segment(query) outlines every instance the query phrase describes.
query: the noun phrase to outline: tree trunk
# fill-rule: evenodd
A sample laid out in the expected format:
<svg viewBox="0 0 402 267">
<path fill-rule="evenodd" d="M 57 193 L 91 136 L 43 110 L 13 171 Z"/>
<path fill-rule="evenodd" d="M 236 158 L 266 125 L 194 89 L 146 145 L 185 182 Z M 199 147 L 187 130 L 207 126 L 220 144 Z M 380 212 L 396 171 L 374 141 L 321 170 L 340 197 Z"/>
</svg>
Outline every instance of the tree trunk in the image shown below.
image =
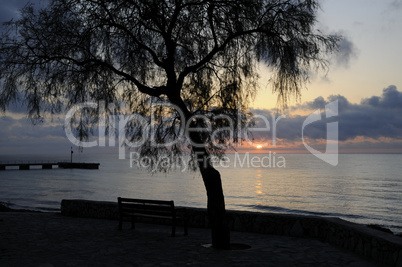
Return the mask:
<svg viewBox="0 0 402 267">
<path fill-rule="evenodd" d="M 195 154 L 207 193 L 207 208 L 212 237 L 212 247 L 220 249 L 230 249 L 230 233 L 226 216 L 225 204 L 220 174 L 212 165 L 209 158 L 209 154 L 205 148 L 206 142 L 199 133 L 192 131 L 189 137 L 196 145 L 191 148 Z M 186 123 L 191 120 L 193 115 L 187 108 L 184 102 L 180 96 L 180 94 L 172 94 L 168 95 L 170 102 L 178 106 L 184 114 L 185 116 Z M 196 126 L 198 122 L 194 121 L 192 123 L 192 127 Z"/>
<path fill-rule="evenodd" d="M 225 204 L 222 186 L 220 173 L 210 164 L 210 160 L 205 156 L 206 154 L 201 155 L 197 153 L 197 158 L 199 166 L 206 190 L 207 194 L 207 206 L 209 221 L 211 229 L 212 239 L 212 247 L 220 249 L 230 249 L 230 233 L 226 216 Z"/>
</svg>

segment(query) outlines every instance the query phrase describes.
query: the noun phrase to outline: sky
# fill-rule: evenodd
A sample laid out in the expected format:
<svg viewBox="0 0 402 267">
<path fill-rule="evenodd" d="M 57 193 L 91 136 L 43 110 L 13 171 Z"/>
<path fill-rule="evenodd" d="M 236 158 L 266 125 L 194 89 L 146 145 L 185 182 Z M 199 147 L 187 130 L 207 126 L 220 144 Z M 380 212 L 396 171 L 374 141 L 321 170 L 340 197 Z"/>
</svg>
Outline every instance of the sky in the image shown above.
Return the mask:
<svg viewBox="0 0 402 267">
<path fill-rule="evenodd" d="M 307 152 L 305 142 L 319 151 L 324 151 L 328 142 L 326 125 L 330 122 L 338 122 L 339 130 L 339 151 L 343 153 L 402 153 L 402 30 L 402 0 L 322 0 L 318 18 L 317 28 L 326 34 L 338 34 L 344 37 L 340 45 L 340 52 L 329 58 L 329 71 L 314 73 L 298 101 L 292 99 L 287 110 L 279 113 L 276 109 L 277 97 L 271 93 L 268 81 L 270 73 L 265 67 L 261 66 L 260 91 L 251 106 L 254 113 L 270 119 L 270 128 L 266 132 L 256 133 L 256 140 L 264 146 L 257 151 L 254 144 L 245 147 L 254 152 Z M 35 126 L 23 114 L 8 112 L 0 116 L 0 154 L 49 153 L 47 152 L 68 153 L 72 144 L 67 138 L 63 128 L 64 117 L 57 117 Z M 303 124 L 309 116 L 319 108 L 324 116 L 324 107 L 337 99 L 338 112 L 336 117 L 310 124 L 303 129 Z M 1 0 L 0 5 L 0 19 L 4 21 L 16 16 L 24 1 L 18 0 Z M 278 120 L 274 132 L 272 119 L 278 118 L 280 114 L 287 117 Z M 43 5 L 46 0 L 36 0 L 37 5 Z M 88 147 L 87 152 L 99 151 Z M 115 147 L 108 150 L 118 149 Z"/>
</svg>

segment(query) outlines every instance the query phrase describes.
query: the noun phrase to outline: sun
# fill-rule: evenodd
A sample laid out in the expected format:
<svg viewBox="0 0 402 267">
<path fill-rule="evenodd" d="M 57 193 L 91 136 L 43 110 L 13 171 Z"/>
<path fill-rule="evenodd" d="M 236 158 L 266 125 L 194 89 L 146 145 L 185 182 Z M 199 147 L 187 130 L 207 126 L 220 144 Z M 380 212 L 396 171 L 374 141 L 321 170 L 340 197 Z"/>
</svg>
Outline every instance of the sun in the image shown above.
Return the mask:
<svg viewBox="0 0 402 267">
<path fill-rule="evenodd" d="M 256 148 L 258 149 L 262 149 L 262 145 L 257 145 Z"/>
</svg>

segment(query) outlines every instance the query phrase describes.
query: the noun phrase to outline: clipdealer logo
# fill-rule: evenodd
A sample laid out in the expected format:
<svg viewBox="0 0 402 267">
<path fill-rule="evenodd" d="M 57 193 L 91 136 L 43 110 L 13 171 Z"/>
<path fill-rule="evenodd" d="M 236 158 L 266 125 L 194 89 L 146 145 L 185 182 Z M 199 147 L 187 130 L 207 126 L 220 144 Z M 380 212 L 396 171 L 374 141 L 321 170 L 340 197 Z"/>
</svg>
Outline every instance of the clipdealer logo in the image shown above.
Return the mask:
<svg viewBox="0 0 402 267">
<path fill-rule="evenodd" d="M 85 147 L 106 146 L 106 120 L 110 127 L 117 130 L 117 137 L 115 131 L 109 131 L 108 146 L 112 147 L 116 146 L 116 139 L 118 140 L 119 152 L 119 159 L 125 159 L 126 155 L 125 147 L 138 148 L 148 141 L 146 136 L 152 136 L 153 128 L 153 115 L 150 123 L 147 119 L 138 114 L 131 114 L 127 115 L 123 114 L 108 115 L 108 121 L 106 119 L 105 104 L 101 102 L 100 104 L 91 102 L 74 105 L 66 114 L 64 127 L 66 135 L 70 142 L 78 146 Z M 308 144 L 305 137 L 305 128 L 310 124 L 334 117 L 338 116 L 338 99 L 325 106 L 325 116 L 323 116 L 320 109 L 316 110 L 305 119 L 302 125 L 302 138 L 303 144 L 308 151 L 315 156 L 325 162 L 333 166 L 338 166 L 338 121 L 326 123 L 326 147 L 325 152 L 321 152 L 315 149 Z M 77 112 L 79 112 L 83 109 L 99 109 L 98 140 L 86 141 L 79 140 L 74 134 L 72 129 L 73 125 L 73 118 Z M 258 114 L 253 117 L 263 120 L 266 124 L 266 128 L 249 129 L 255 131 L 269 131 L 272 129 L 272 146 L 276 146 L 276 135 L 277 123 L 286 116 L 272 117 L 272 127 L 271 127 L 268 119 Z M 130 121 L 135 121 L 138 126 L 143 130 L 144 134 L 141 139 L 134 142 L 127 138 L 125 128 Z M 198 131 L 194 128 L 190 129 L 182 123 L 180 127 L 180 134 L 181 140 L 189 136 L 189 131 Z M 177 107 L 168 103 L 157 104 L 173 108 L 177 111 L 180 116 L 184 117 L 183 112 Z M 253 142 L 246 132 L 243 133 L 245 141 L 252 145 Z M 211 119 L 200 115 L 196 115 L 197 119 L 200 118 L 206 121 Z M 171 143 L 161 145 L 168 146 L 180 142 L 179 138 Z M 242 135 L 242 129 L 238 129 L 238 136 Z M 156 146 L 162 146 L 156 142 L 152 144 Z M 217 115 L 215 119 L 222 118 L 222 116 Z M 233 136 L 234 129 L 229 129 L 233 132 L 229 136 Z M 217 133 L 212 132 L 212 138 Z M 231 120 L 230 117 L 225 116 L 226 119 Z M 206 131 L 202 127 L 199 131 Z M 235 125 L 232 120 L 231 125 Z M 220 129 L 215 130 L 220 132 Z M 217 146 L 222 146 L 216 143 Z"/>
<path fill-rule="evenodd" d="M 305 141 L 304 134 L 304 130 L 306 126 L 313 123 L 324 119 L 321 114 L 320 108 L 315 111 L 309 115 L 303 123 L 302 128 L 302 137 L 303 143 L 307 150 L 312 154 L 323 161 L 333 166 L 338 166 L 338 134 L 339 132 L 338 121 L 332 122 L 326 124 L 326 130 L 327 134 L 326 139 L 326 148 L 325 152 L 321 152 L 315 149 L 308 145 Z M 338 99 L 325 106 L 325 118 L 327 119 L 333 117 L 338 116 Z"/>
</svg>

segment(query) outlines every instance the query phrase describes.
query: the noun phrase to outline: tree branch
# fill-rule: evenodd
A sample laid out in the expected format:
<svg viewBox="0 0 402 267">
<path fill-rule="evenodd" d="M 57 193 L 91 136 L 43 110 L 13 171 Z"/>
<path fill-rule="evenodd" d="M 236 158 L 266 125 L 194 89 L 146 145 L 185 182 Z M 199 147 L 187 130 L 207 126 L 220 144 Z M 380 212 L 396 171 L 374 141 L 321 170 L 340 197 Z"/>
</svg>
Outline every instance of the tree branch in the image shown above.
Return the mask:
<svg viewBox="0 0 402 267">
<path fill-rule="evenodd" d="M 67 60 L 73 63 L 78 66 L 84 66 L 90 64 L 101 66 L 106 68 L 110 70 L 114 73 L 135 84 L 140 92 L 154 97 L 159 97 L 162 95 L 166 94 L 166 86 L 160 86 L 150 87 L 143 84 L 134 77 L 127 73 L 123 71 L 119 70 L 112 65 L 104 61 L 97 59 L 89 59 L 81 61 L 70 57 L 64 56 L 55 56 L 45 58 L 50 61 L 55 60 L 59 61 L 62 60 Z"/>
<path fill-rule="evenodd" d="M 155 51 L 150 48 L 150 47 L 139 41 L 137 37 L 126 27 L 116 22 L 116 21 L 113 16 L 105 5 L 104 2 L 100 1 L 103 2 L 100 4 L 108 15 L 109 19 L 105 21 L 106 25 L 108 25 L 114 27 L 121 30 L 130 36 L 135 43 L 139 46 L 139 48 L 143 49 L 149 53 L 152 57 L 156 65 L 163 68 L 164 66 L 163 62 L 160 60 Z M 141 24 L 144 25 L 145 27 L 145 24 Z"/>
<path fill-rule="evenodd" d="M 184 69 L 180 74 L 178 80 L 178 84 L 182 85 L 186 76 L 191 72 L 195 72 L 204 65 L 212 60 L 215 55 L 220 52 L 223 51 L 230 42 L 239 37 L 252 34 L 254 33 L 263 32 L 267 32 L 260 28 L 255 28 L 257 29 L 252 29 L 250 30 L 237 32 L 229 35 L 226 39 L 221 45 L 215 45 L 213 49 L 202 59 L 197 63 L 191 66 L 184 68 Z"/>
</svg>

